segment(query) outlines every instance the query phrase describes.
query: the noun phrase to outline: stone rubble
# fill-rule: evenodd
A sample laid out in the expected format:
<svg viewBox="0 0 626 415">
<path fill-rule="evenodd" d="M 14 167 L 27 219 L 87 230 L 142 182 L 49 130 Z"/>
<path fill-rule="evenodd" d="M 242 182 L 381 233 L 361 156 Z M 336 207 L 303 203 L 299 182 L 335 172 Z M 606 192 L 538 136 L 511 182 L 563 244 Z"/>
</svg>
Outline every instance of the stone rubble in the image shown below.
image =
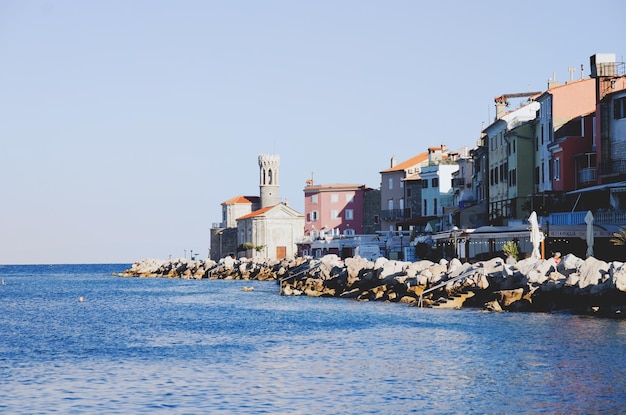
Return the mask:
<svg viewBox="0 0 626 415">
<path fill-rule="evenodd" d="M 442 260 L 438 263 L 426 260 L 407 262 L 378 258 L 375 262 L 359 257 L 342 259 L 335 255 L 327 255 L 318 259 L 303 257 L 280 260 L 271 260 L 226 257 L 219 261 L 178 259 L 170 260 L 145 259 L 132 264 L 131 268 L 115 275 L 123 277 L 161 277 L 172 278 L 276 281 L 279 285 L 277 289 L 282 295 L 291 296 L 301 295 L 355 299 L 359 301 L 386 301 L 417 305 L 429 307 L 446 308 L 474 307 L 489 311 L 538 311 L 543 312 L 566 311 L 615 317 L 626 316 L 626 264 L 617 260 L 609 263 L 590 257 L 584 260 L 569 253 L 558 264 L 552 259 L 525 259 L 513 264 L 506 264 L 502 257 L 474 263 L 461 263 L 458 259 Z"/>
</svg>

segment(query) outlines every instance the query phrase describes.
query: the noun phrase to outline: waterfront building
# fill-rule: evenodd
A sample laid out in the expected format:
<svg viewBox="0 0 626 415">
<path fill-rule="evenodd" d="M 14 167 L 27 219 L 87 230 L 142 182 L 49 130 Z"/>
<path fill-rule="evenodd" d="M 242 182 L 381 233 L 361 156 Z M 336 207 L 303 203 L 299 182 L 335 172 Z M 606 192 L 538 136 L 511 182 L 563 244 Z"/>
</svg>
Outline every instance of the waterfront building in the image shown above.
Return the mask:
<svg viewBox="0 0 626 415">
<path fill-rule="evenodd" d="M 237 251 L 237 224 L 236 219 L 259 209 L 260 207 L 260 197 L 256 196 L 237 196 L 221 203 L 222 209 L 222 221 L 219 223 L 214 223 L 210 231 L 210 259 L 217 261 L 226 256 L 235 255 Z"/>
<path fill-rule="evenodd" d="M 420 175 L 422 180 L 422 216 L 427 217 L 436 217 L 436 231 L 446 230 L 455 225 L 452 222 L 451 213 L 453 212 L 454 190 L 452 183 L 453 174 L 458 171 L 459 167 L 454 158 L 450 158 L 437 164 L 433 164 L 422 168 Z"/>
<path fill-rule="evenodd" d="M 283 259 L 297 254 L 296 242 L 302 239 L 304 232 L 304 216 L 280 200 L 280 180 L 279 168 L 280 160 L 278 155 L 259 155 L 258 159 L 259 169 L 259 197 L 236 197 L 222 204 L 223 222 L 219 228 L 215 226 L 211 231 L 211 259 L 218 260 L 226 255 L 233 254 L 232 249 L 233 234 L 236 241 L 235 254 L 272 259 Z"/>
<path fill-rule="evenodd" d="M 380 213 L 381 227 L 381 231 L 392 231 L 396 230 L 399 222 L 404 222 L 407 218 L 407 213 L 405 210 L 405 201 L 406 196 L 404 186 L 406 178 L 415 174 L 419 174 L 422 168 L 428 165 L 429 161 L 429 152 L 423 152 L 405 161 L 398 163 L 395 156 L 391 158 L 390 167 L 381 171 L 381 188 L 380 203 L 381 209 Z M 421 216 L 421 211 L 416 213 Z"/>
<path fill-rule="evenodd" d="M 509 195 L 509 179 L 510 173 L 509 160 L 510 144 L 507 138 L 516 143 L 516 150 L 514 154 L 517 154 L 517 141 L 511 131 L 534 119 L 539 109 L 539 103 L 531 100 L 522 106 L 509 112 L 496 111 L 498 118 L 483 130 L 488 153 L 488 173 L 484 179 L 488 181 L 488 219 L 490 225 L 503 225 L 506 220 L 513 217 L 513 209 Z M 503 98 L 497 96 L 496 101 L 497 108 L 502 105 Z M 519 180 L 530 180 L 523 177 Z M 533 163 L 530 159 L 525 163 Z M 517 181 L 517 174 L 515 180 Z"/>
<path fill-rule="evenodd" d="M 365 193 L 373 190 L 365 185 L 355 184 L 340 184 L 316 185 L 311 178 L 304 189 L 305 227 L 304 233 L 314 238 L 327 235 L 342 235 L 349 236 L 363 233 Z"/>
</svg>

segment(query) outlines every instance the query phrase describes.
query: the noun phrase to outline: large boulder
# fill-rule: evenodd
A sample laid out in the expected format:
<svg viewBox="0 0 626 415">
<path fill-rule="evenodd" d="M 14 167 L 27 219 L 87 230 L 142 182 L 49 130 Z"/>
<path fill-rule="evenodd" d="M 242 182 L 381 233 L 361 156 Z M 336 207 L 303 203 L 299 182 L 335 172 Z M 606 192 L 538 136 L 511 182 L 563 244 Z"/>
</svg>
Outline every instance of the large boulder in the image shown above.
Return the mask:
<svg viewBox="0 0 626 415">
<path fill-rule="evenodd" d="M 578 286 L 580 289 L 584 289 L 589 286 L 597 284 L 606 281 L 609 277 L 609 264 L 593 257 L 588 257 L 579 269 L 579 277 Z"/>
</svg>

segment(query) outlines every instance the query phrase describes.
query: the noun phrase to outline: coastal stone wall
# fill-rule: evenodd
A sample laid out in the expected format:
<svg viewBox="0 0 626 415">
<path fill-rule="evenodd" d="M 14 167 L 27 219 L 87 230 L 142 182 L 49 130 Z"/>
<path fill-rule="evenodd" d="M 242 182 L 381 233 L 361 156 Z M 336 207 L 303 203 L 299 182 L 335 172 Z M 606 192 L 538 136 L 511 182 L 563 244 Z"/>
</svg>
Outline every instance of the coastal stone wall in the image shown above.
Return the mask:
<svg viewBox="0 0 626 415">
<path fill-rule="evenodd" d="M 462 263 L 456 259 L 437 263 L 426 260 L 407 262 L 379 258 L 374 262 L 359 257 L 342 259 L 335 255 L 327 255 L 319 259 L 299 257 L 292 259 L 268 261 L 255 258 L 223 258 L 218 261 L 204 260 L 195 261 L 183 259 L 165 261 L 148 259 L 134 263 L 130 268 L 117 275 L 124 277 L 155 277 L 203 279 L 269 280 L 278 283 L 277 292 L 283 295 L 300 295 L 354 299 L 361 301 L 384 301 L 405 303 L 409 305 L 442 308 L 474 307 L 492 311 L 550 311 L 567 310 L 575 312 L 620 317 L 623 312 L 626 317 L 626 264 L 616 261 L 608 263 L 591 257 L 583 260 L 569 253 L 558 265 L 553 258 L 543 260 L 525 259 L 513 264 L 506 264 L 501 257 L 475 263 Z"/>
</svg>

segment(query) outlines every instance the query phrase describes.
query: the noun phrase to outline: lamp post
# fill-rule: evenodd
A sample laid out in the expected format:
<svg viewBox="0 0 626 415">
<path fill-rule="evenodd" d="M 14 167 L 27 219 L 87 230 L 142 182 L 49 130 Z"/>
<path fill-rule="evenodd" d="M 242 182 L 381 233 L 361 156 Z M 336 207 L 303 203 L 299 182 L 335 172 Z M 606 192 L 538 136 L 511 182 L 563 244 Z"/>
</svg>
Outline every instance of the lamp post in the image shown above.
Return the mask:
<svg viewBox="0 0 626 415">
<path fill-rule="evenodd" d="M 456 226 L 455 225 L 452 229 L 453 238 L 454 244 L 454 257 L 458 258 L 459 257 L 458 252 L 458 234 L 459 228 Z"/>
</svg>

